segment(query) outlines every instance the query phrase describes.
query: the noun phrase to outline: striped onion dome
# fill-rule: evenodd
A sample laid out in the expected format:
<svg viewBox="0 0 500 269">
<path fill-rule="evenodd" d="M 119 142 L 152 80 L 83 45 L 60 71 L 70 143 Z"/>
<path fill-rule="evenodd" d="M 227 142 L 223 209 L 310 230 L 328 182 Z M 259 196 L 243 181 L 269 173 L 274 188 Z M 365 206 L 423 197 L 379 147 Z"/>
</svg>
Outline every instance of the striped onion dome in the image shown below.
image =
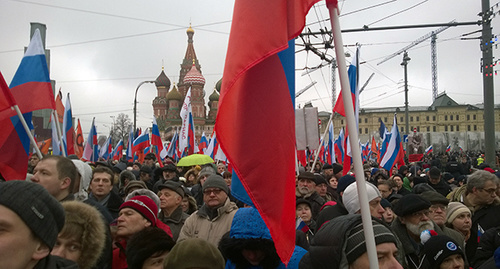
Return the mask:
<svg viewBox="0 0 500 269">
<path fill-rule="evenodd" d="M 194 63 L 194 59 L 193 61 L 193 64 L 190 70 L 186 74 L 183 81 L 186 84 L 200 84 L 204 85 L 205 83 L 205 79 L 202 75 L 197 69 Z"/>
</svg>

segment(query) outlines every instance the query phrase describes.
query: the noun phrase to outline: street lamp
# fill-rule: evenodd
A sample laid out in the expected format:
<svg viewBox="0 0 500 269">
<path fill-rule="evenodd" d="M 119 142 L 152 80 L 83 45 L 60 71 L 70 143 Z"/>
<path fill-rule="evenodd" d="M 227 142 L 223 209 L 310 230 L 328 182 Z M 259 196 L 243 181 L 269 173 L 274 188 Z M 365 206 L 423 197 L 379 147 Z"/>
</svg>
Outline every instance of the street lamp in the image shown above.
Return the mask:
<svg viewBox="0 0 500 269">
<path fill-rule="evenodd" d="M 408 62 L 412 59 L 407 55 L 409 54 L 405 51 L 404 53 L 403 60 L 401 64 L 404 68 L 404 73 L 405 93 L 405 123 L 406 133 L 408 136 L 410 132 L 409 129 L 409 122 L 408 99 L 408 87 L 407 70 L 407 66 Z"/>
<path fill-rule="evenodd" d="M 134 104 L 134 133 L 136 129 L 136 122 L 137 106 L 137 93 L 139 89 L 143 84 L 148 83 L 155 83 L 155 81 L 144 81 L 140 82 L 136 89 L 135 93 Z"/>
</svg>

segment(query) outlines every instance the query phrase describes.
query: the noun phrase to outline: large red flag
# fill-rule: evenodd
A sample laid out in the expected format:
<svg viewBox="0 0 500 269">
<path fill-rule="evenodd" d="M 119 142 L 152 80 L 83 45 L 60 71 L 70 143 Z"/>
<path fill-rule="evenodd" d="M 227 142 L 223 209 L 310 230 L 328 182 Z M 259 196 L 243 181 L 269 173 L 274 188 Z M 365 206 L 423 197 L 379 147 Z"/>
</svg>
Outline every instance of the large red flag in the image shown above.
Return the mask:
<svg viewBox="0 0 500 269">
<path fill-rule="evenodd" d="M 11 108 L 15 105 L 15 103 L 14 98 L 6 82 L 5 81 L 3 76 L 1 72 L 0 73 L 0 120 L 7 119 L 16 114 L 15 110 Z"/>
<path fill-rule="evenodd" d="M 248 195 L 264 220 L 270 231 L 278 253 L 285 265 L 291 256 L 295 245 L 295 154 L 294 97 L 295 93 L 294 76 L 294 51 L 285 51 L 302 30 L 305 24 L 305 17 L 311 7 L 317 0 L 236 0 L 225 65 L 220 99 L 215 129 L 222 148 Z M 269 181 L 269 174 L 272 170 L 273 180 Z M 288 57 L 279 52 L 289 52 Z M 248 126 L 252 126 L 252 132 L 248 132 Z"/>
</svg>

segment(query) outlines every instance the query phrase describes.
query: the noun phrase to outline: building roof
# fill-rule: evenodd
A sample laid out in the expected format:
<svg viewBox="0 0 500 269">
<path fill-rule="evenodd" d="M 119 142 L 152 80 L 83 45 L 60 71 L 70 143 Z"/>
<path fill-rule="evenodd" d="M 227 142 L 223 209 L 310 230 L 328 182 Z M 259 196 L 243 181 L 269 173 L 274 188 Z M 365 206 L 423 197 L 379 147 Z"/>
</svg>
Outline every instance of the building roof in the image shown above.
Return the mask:
<svg viewBox="0 0 500 269">
<path fill-rule="evenodd" d="M 213 92 L 209 97 L 209 101 L 219 101 L 219 94 L 218 94 L 216 89 L 215 88 Z"/>
<path fill-rule="evenodd" d="M 169 89 L 171 84 L 171 82 L 164 72 L 163 68 L 162 66 L 162 70 L 160 74 L 155 81 L 155 83 L 156 87 L 160 87 L 163 86 L 167 89 Z"/>
<path fill-rule="evenodd" d="M 444 92 L 440 94 L 439 94 L 432 104 L 431 106 L 432 108 L 450 106 L 459 106 L 459 104 L 452 99 L 445 93 Z"/>
<path fill-rule="evenodd" d="M 205 83 L 205 79 L 202 75 L 198 70 L 193 60 L 193 64 L 190 70 L 186 74 L 183 81 L 186 84 L 200 84 L 204 85 Z"/>
<path fill-rule="evenodd" d="M 182 96 L 177 89 L 177 88 L 174 83 L 173 89 L 168 92 L 168 93 L 165 98 L 168 100 L 182 100 Z"/>
<path fill-rule="evenodd" d="M 219 93 L 220 93 L 222 81 L 222 78 L 216 83 L 215 88 Z"/>
</svg>

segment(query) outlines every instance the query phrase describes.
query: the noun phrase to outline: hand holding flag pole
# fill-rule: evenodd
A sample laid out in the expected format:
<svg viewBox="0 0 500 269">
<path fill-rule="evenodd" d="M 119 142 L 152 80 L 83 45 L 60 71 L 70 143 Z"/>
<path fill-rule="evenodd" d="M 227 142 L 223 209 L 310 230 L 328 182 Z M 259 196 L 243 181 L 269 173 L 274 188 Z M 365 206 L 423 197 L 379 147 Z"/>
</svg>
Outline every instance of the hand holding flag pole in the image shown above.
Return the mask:
<svg viewBox="0 0 500 269">
<path fill-rule="evenodd" d="M 347 126 L 349 133 L 349 137 L 351 144 L 351 148 L 355 174 L 356 176 L 357 187 L 359 195 L 364 234 L 366 241 L 367 252 L 370 264 L 370 268 L 378 269 L 378 261 L 373 229 L 372 220 L 370 213 L 364 176 L 358 139 L 358 133 L 353 104 L 350 89 L 343 46 L 343 39 L 342 41 L 339 19 L 338 0 L 325 0 L 329 11 L 336 56 L 338 63 L 339 74 L 344 105 L 346 114 Z"/>
</svg>

